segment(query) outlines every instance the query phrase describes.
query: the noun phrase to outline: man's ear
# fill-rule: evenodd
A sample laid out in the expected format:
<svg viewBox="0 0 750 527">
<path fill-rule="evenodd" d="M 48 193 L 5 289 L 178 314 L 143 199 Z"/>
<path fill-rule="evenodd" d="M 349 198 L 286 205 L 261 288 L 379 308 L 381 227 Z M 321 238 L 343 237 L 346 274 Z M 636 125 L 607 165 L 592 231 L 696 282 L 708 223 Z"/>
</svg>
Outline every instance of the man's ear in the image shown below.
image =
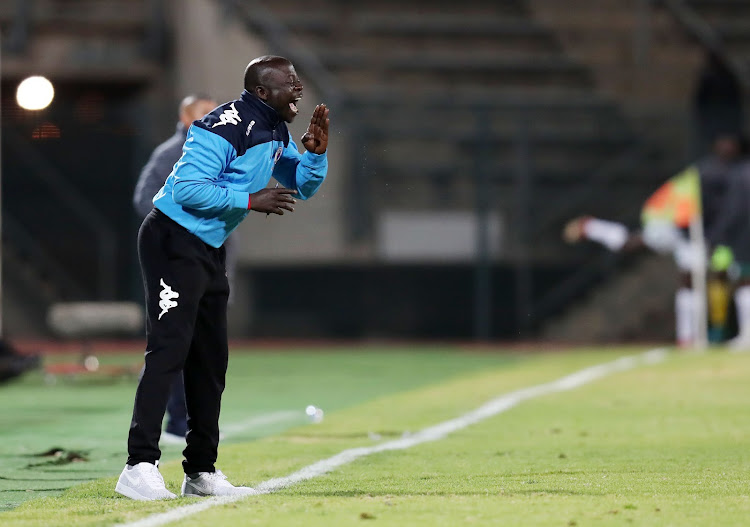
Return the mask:
<svg viewBox="0 0 750 527">
<path fill-rule="evenodd" d="M 268 97 L 268 92 L 265 87 L 261 86 L 256 86 L 254 90 L 255 93 L 261 100 L 266 101 Z"/>
</svg>

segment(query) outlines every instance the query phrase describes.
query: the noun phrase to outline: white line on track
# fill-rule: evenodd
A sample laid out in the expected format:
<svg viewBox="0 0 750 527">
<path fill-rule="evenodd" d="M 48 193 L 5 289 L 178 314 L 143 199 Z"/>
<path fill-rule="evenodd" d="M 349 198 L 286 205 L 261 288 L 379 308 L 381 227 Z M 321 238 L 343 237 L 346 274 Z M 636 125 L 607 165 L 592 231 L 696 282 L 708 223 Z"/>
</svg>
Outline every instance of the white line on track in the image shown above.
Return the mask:
<svg viewBox="0 0 750 527">
<path fill-rule="evenodd" d="M 438 440 L 453 432 L 460 430 L 515 407 L 523 401 L 558 392 L 568 391 L 612 374 L 632 369 L 642 365 L 655 364 L 664 361 L 668 354 L 665 349 L 657 348 L 636 356 L 626 356 L 611 362 L 589 367 L 551 382 L 517 390 L 493 399 L 476 409 L 458 417 L 427 428 L 407 437 L 389 441 L 369 447 L 352 448 L 307 466 L 287 476 L 264 481 L 255 487 L 255 495 L 269 494 L 300 482 L 320 476 L 360 458 L 385 451 L 406 449 L 422 443 Z M 132 522 L 120 525 L 124 527 L 154 527 L 171 523 L 214 507 L 231 503 L 245 498 L 247 496 L 230 496 L 203 499 L 199 502 L 182 506 Z"/>
</svg>

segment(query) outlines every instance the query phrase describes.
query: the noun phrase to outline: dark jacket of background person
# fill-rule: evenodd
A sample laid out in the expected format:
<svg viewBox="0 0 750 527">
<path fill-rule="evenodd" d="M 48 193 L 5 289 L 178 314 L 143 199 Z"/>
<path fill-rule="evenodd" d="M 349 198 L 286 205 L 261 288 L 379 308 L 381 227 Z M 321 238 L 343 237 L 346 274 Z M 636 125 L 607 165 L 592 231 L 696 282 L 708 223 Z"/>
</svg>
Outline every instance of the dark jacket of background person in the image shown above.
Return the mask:
<svg viewBox="0 0 750 527">
<path fill-rule="evenodd" d="M 725 205 L 730 185 L 730 180 L 737 165 L 735 161 L 724 160 L 712 154 L 703 158 L 696 163 L 700 176 L 701 200 L 704 229 L 704 236 L 712 242 L 711 237 L 714 230 L 714 226 Z"/>
<path fill-rule="evenodd" d="M 718 135 L 712 139 L 710 152 L 695 162 L 695 166 L 698 170 L 700 177 L 701 202 L 704 236 L 710 245 L 716 245 L 714 238 L 718 230 L 715 226 L 723 211 L 730 187 L 730 182 L 736 168 L 744 159 L 746 148 L 744 137 L 739 134 L 728 133 Z"/>
<path fill-rule="evenodd" d="M 739 164 L 732 169 L 728 177 L 729 185 L 720 213 L 706 237 L 714 244 L 726 245 L 731 248 L 737 261 L 743 263 L 750 263 L 750 160 Z"/>
<path fill-rule="evenodd" d="M 174 165 L 181 156 L 183 146 L 187 136 L 187 129 L 182 122 L 178 122 L 174 134 L 155 149 L 152 153 L 147 163 L 142 170 L 136 186 L 133 198 L 134 207 L 143 219 L 153 208 L 152 199 L 159 189 L 163 186 L 167 176 L 171 173 Z"/>
</svg>

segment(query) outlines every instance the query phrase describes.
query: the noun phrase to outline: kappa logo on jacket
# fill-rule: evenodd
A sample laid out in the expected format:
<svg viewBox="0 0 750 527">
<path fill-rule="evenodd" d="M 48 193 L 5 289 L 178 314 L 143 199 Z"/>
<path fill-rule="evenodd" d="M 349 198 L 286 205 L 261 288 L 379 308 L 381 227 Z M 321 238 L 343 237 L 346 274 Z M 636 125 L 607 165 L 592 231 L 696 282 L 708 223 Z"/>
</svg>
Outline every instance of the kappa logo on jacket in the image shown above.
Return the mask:
<svg viewBox="0 0 750 527">
<path fill-rule="evenodd" d="M 160 279 L 160 284 L 163 288 L 159 295 L 160 297 L 159 306 L 162 310 L 158 317 L 159 321 L 166 312 L 172 308 L 177 307 L 178 303 L 172 299 L 179 298 L 179 293 L 173 291 L 171 287 L 166 284 L 163 279 Z"/>
<path fill-rule="evenodd" d="M 215 128 L 216 126 L 229 124 L 236 125 L 242 121 L 238 112 L 235 107 L 235 103 L 231 103 L 230 108 L 225 109 L 223 113 L 219 117 L 220 121 L 212 125 L 212 128 Z"/>
</svg>

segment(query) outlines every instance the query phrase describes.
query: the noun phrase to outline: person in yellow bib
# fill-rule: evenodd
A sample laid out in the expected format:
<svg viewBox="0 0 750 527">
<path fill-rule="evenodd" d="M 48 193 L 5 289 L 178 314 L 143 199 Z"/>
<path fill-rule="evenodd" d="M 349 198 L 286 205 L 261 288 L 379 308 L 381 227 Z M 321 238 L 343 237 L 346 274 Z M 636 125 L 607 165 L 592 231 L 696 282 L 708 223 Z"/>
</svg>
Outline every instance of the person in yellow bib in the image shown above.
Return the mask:
<svg viewBox="0 0 750 527">
<path fill-rule="evenodd" d="M 708 246 L 715 247 L 720 244 L 711 238 L 716 230 L 714 226 L 723 209 L 733 169 L 740 163 L 744 150 L 744 140 L 736 134 L 725 134 L 715 138 L 711 154 L 693 163 L 665 182 L 645 201 L 641 213 L 641 229 L 630 230 L 625 224 L 587 216 L 577 217 L 567 223 L 563 231 L 563 238 L 570 243 L 588 240 L 596 242 L 615 252 L 628 252 L 645 248 L 659 253 L 672 255 L 680 275 L 680 284 L 675 294 L 675 334 L 678 345 L 689 346 L 693 344 L 698 333 L 695 325 L 696 293 L 692 287 L 691 272 L 697 258 L 706 260 L 706 254 L 700 251 L 687 235 L 687 228 L 697 215 L 701 213 L 703 230 Z M 709 339 L 714 342 L 724 340 L 726 332 L 729 296 L 725 270 L 712 267 L 708 277 L 709 323 Z M 727 258 L 719 254 L 714 263 L 720 263 Z"/>
<path fill-rule="evenodd" d="M 750 351 L 750 160 L 737 165 L 732 172 L 725 202 L 717 219 L 708 235 L 715 245 L 712 266 L 723 268 L 734 283 L 733 297 L 736 309 L 737 335 L 727 343 L 730 349 L 738 351 Z"/>
</svg>

